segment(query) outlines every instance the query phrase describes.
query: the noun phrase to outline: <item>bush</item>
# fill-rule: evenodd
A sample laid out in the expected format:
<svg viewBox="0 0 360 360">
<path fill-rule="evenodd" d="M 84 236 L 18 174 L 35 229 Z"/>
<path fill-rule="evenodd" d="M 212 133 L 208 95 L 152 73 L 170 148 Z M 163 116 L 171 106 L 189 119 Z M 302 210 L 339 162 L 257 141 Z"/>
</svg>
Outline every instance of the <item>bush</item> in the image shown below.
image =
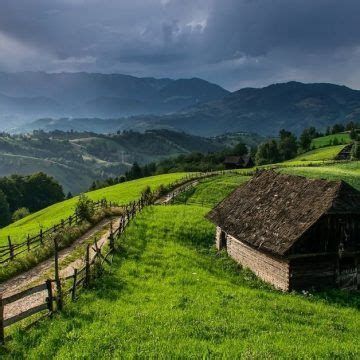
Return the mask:
<svg viewBox="0 0 360 360">
<path fill-rule="evenodd" d="M 30 211 L 25 207 L 21 207 L 14 212 L 12 216 L 12 221 L 14 222 L 19 220 L 25 217 L 30 214 Z"/>
<path fill-rule="evenodd" d="M 153 199 L 153 195 L 151 191 L 151 189 L 148 185 L 147 187 L 145 187 L 141 193 L 141 198 L 147 203 L 151 203 Z"/>
<path fill-rule="evenodd" d="M 85 194 L 81 194 L 78 201 L 76 205 L 76 210 L 75 210 L 77 214 L 82 221 L 86 220 L 87 221 L 91 221 L 92 217 L 94 216 L 95 210 L 94 201 L 88 198 Z"/>
</svg>

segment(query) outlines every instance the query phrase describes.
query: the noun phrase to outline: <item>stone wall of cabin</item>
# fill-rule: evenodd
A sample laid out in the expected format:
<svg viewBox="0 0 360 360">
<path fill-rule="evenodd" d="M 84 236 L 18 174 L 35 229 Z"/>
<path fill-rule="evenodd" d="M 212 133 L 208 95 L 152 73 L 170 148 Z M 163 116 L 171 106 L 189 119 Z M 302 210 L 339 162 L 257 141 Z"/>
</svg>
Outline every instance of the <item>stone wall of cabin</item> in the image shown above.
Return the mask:
<svg viewBox="0 0 360 360">
<path fill-rule="evenodd" d="M 287 261 L 278 259 L 257 250 L 241 242 L 230 235 L 226 235 L 227 249 L 228 254 L 244 267 L 251 270 L 260 278 L 266 282 L 270 283 L 280 290 L 287 291 L 289 288 L 289 265 Z"/>
</svg>

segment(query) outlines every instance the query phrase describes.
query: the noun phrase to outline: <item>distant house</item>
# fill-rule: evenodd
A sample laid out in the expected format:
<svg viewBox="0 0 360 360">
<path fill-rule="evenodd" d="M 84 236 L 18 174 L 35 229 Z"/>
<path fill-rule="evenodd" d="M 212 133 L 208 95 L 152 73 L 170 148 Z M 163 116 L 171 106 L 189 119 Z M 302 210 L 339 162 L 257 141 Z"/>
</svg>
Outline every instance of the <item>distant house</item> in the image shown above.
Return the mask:
<svg viewBox="0 0 360 360">
<path fill-rule="evenodd" d="M 206 217 L 217 225 L 216 236 L 216 245 L 218 249 L 226 249 L 229 255 L 245 267 L 249 268 L 263 280 L 284 291 L 328 287 L 336 287 L 346 289 L 358 289 L 360 282 L 360 192 L 343 181 L 312 180 L 301 177 L 280 174 L 270 171 L 264 171 L 255 176 L 243 186 L 237 189 L 213 209 Z"/>
<path fill-rule="evenodd" d="M 250 155 L 244 155 L 240 156 L 227 156 L 224 161 L 224 164 L 227 169 L 244 168 L 248 168 L 254 166 L 254 163 Z"/>
</svg>

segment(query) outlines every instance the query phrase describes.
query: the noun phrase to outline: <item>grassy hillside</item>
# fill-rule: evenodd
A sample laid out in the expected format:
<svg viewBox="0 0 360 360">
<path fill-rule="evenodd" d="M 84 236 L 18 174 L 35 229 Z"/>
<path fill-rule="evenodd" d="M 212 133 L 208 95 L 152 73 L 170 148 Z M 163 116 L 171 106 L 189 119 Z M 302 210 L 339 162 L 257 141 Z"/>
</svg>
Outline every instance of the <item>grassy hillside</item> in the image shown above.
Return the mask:
<svg viewBox="0 0 360 360">
<path fill-rule="evenodd" d="M 7 236 L 10 235 L 14 243 L 24 241 L 26 238 L 27 234 L 33 234 L 38 233 L 41 227 L 46 229 L 66 218 L 74 212 L 75 206 L 77 201 L 77 197 L 53 205 L 30 215 L 4 228 L 0 229 L 0 245 L 7 244 Z M 94 200 L 105 198 L 109 201 L 113 201 L 123 205 L 139 198 L 143 189 L 149 185 L 153 190 L 162 184 L 167 185 L 183 177 L 186 173 L 175 173 L 173 174 L 167 174 L 149 177 L 123 183 L 112 186 L 87 193 L 88 197 Z"/>
<path fill-rule="evenodd" d="M 339 133 L 337 134 L 329 135 L 313 139 L 311 143 L 311 148 L 316 148 L 333 145 L 334 141 L 337 141 L 339 145 L 340 144 L 347 144 L 351 141 L 349 133 Z"/>
<path fill-rule="evenodd" d="M 141 133 L 127 131 L 119 134 L 103 135 L 87 132 L 67 132 L 55 131 L 51 133 L 37 132 L 28 136 L 0 134 L 0 177 L 16 173 L 24 175 L 36 172 L 42 171 L 54 177 L 63 185 L 65 192 L 71 191 L 74 195 L 87 190 L 94 180 L 100 180 L 110 177 L 117 177 L 129 170 L 132 164 L 136 162 L 143 164 L 174 156 L 196 152 L 215 152 L 224 149 L 225 145 L 216 140 L 199 137 L 183 133 L 165 130 L 155 130 Z"/>
<path fill-rule="evenodd" d="M 4 358 L 52 358 L 63 359 L 86 358 L 108 359 L 114 358 L 221 358 L 271 359 L 286 358 L 359 358 L 360 352 L 358 298 L 344 293 L 318 293 L 312 296 L 280 293 L 258 280 L 249 271 L 243 270 L 224 254 L 219 255 L 213 250 L 214 226 L 205 220 L 204 215 L 209 209 L 195 206 L 159 206 L 146 209 L 134 222 L 121 240 L 123 251 L 114 261 L 111 273 L 100 279 L 92 290 L 81 295 L 79 301 L 66 306 L 64 312 L 44 321 L 29 332 L 18 332 L 9 346 L 12 355 L 3 354 Z"/>
<path fill-rule="evenodd" d="M 299 175 L 308 177 L 313 178 L 322 178 L 332 180 L 343 180 L 347 182 L 360 191 L 360 161 L 353 161 L 355 162 L 343 163 L 339 163 L 321 166 L 316 167 L 314 166 L 294 167 L 290 167 L 279 170 L 294 175 Z"/>
<path fill-rule="evenodd" d="M 327 147 L 319 148 L 312 150 L 300 155 L 293 159 L 286 162 L 287 163 L 295 163 L 305 161 L 320 161 L 333 160 L 338 154 L 345 146 L 346 145 L 339 145 L 335 146 L 331 146 Z"/>
<path fill-rule="evenodd" d="M 203 180 L 199 185 L 178 196 L 175 202 L 176 203 L 180 204 L 184 203 L 194 205 L 199 205 L 208 207 L 212 207 L 222 200 L 236 188 L 242 184 L 251 177 L 239 174 L 234 175 L 230 174 L 228 175 L 220 176 Z"/>
</svg>

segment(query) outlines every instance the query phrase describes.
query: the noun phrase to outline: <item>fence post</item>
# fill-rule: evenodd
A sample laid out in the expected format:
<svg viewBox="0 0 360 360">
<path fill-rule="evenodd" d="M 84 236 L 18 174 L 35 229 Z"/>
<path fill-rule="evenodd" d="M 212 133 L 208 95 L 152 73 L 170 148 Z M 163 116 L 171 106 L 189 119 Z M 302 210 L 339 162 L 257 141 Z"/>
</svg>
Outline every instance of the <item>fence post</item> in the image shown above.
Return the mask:
<svg viewBox="0 0 360 360">
<path fill-rule="evenodd" d="M 52 287 L 52 283 L 50 279 L 47 279 L 46 281 L 46 285 L 48 293 L 48 296 L 46 300 L 47 302 L 49 312 L 53 312 L 53 296 Z"/>
<path fill-rule="evenodd" d="M 39 233 L 40 238 L 40 242 L 43 246 L 43 231 L 41 227 L 40 231 L 40 235 Z"/>
<path fill-rule="evenodd" d="M 110 249 L 111 251 L 114 250 L 114 240 L 113 227 L 112 220 L 110 223 L 110 228 L 109 243 Z"/>
<path fill-rule="evenodd" d="M 54 245 L 55 253 L 54 251 L 55 267 L 55 279 L 57 291 L 56 301 L 58 310 L 62 311 L 62 298 L 61 283 L 59 273 L 59 269 L 58 250 L 58 243 L 56 239 L 54 241 Z"/>
<path fill-rule="evenodd" d="M 27 238 L 27 248 L 29 252 L 30 250 L 30 236 L 28 233 Z"/>
<path fill-rule="evenodd" d="M 84 283 L 85 287 L 88 286 L 89 286 L 90 280 L 90 245 L 88 244 L 86 249 L 85 266 L 85 279 Z"/>
<path fill-rule="evenodd" d="M 3 301 L 2 296 L 3 298 L 2 291 L 0 291 L 0 344 L 4 344 L 5 337 L 4 334 L 4 308 Z"/>
<path fill-rule="evenodd" d="M 74 280 L 72 290 L 72 301 L 75 301 L 76 299 L 76 290 L 77 274 L 77 270 L 78 272 L 77 268 L 74 268 Z"/>
<path fill-rule="evenodd" d="M 68 220 L 69 222 L 69 226 L 73 225 L 72 224 L 72 216 L 70 215 Z"/>
<path fill-rule="evenodd" d="M 14 252 L 13 245 L 12 245 L 10 236 L 8 236 L 8 243 L 10 255 L 10 260 L 13 260 L 14 258 Z"/>
</svg>

